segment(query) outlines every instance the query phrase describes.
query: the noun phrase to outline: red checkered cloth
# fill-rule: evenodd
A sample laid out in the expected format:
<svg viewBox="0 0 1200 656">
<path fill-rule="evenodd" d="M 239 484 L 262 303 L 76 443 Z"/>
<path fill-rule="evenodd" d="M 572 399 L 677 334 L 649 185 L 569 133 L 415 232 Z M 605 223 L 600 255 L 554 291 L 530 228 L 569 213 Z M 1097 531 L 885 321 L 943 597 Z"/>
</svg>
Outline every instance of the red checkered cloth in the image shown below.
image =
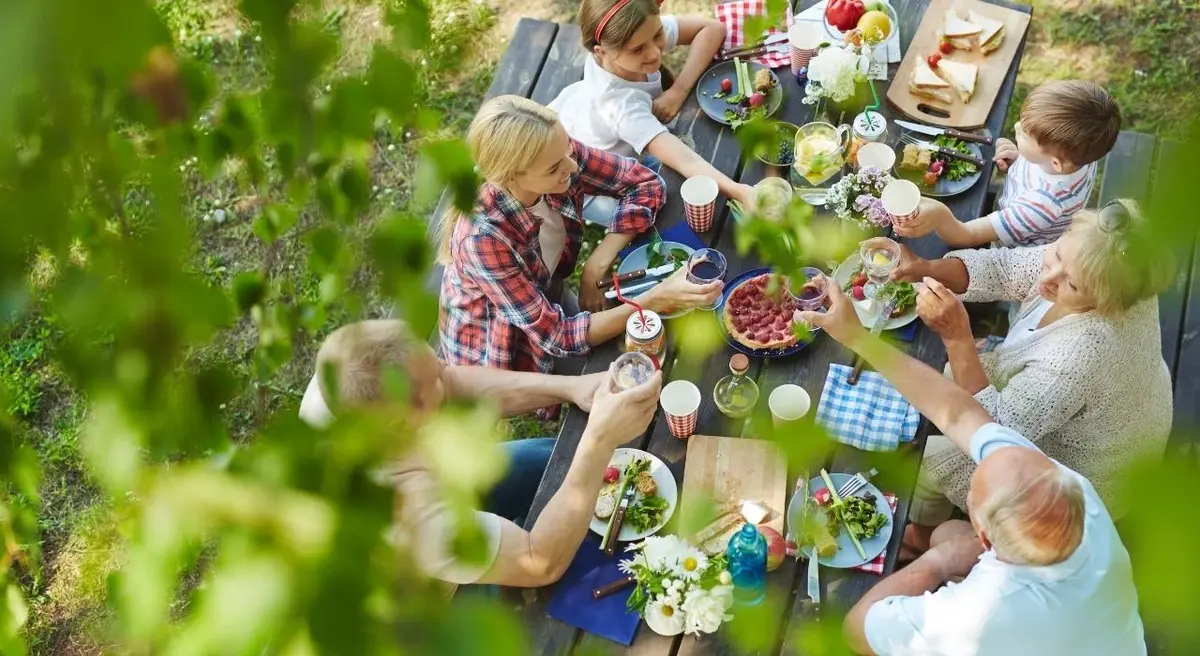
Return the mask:
<svg viewBox="0 0 1200 656">
<path fill-rule="evenodd" d="M 853 569 L 875 574 L 883 574 L 885 563 L 886 554 L 886 550 L 880 553 L 876 558 L 869 562 Z M 884 497 L 888 504 L 894 517 L 897 506 L 897 497 L 891 493 L 884 493 Z M 798 551 L 794 542 L 787 541 L 785 552 L 790 556 L 796 556 Z M 797 491 L 801 486 L 803 481 L 798 481 L 797 486 Z"/>
<path fill-rule="evenodd" d="M 769 36 L 785 32 L 792 21 L 792 14 L 790 4 L 787 9 L 784 25 L 770 29 L 767 33 L 758 37 L 747 37 L 743 32 L 744 19 L 748 16 L 766 14 L 765 0 L 740 0 L 715 5 L 716 18 L 725 25 L 725 40 L 722 48 L 727 51 L 747 43 L 756 43 Z M 776 68 L 790 64 L 790 46 L 786 40 L 768 47 L 768 54 L 752 59 L 770 68 Z"/>
</svg>

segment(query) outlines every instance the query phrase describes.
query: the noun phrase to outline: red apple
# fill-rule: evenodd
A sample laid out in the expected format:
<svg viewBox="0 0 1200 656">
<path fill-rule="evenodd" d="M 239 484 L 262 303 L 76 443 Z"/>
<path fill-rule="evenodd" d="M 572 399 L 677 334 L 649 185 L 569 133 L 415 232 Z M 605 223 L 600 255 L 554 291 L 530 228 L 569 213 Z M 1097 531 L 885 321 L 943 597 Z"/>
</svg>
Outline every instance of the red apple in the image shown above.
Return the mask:
<svg viewBox="0 0 1200 656">
<path fill-rule="evenodd" d="M 783 537 L 779 532 L 772 528 L 767 526 L 758 526 L 758 530 L 764 537 L 767 543 L 768 552 L 767 563 L 767 571 L 772 571 L 778 568 L 782 563 L 785 557 L 785 549 L 786 545 Z"/>
</svg>

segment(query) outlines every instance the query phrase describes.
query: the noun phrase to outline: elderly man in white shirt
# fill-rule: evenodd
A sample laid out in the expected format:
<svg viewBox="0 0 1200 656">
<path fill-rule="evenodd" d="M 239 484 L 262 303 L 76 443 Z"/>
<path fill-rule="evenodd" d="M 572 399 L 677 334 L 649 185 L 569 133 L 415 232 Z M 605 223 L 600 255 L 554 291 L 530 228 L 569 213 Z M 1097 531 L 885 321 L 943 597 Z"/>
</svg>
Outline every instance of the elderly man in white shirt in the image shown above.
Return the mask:
<svg viewBox="0 0 1200 656">
<path fill-rule="evenodd" d="M 795 318 L 813 323 L 865 358 L 978 465 L 967 500 L 972 522 L 944 523 L 934 534 L 932 548 L 909 566 L 878 582 L 847 615 L 843 631 L 850 647 L 860 654 L 931 654 L 953 656 L 1005 656 L 1021 654 L 1146 654 L 1146 649 L 1129 558 L 1109 514 L 1090 481 L 1044 455 L 1031 441 L 995 423 L 973 397 L 934 369 L 868 336 L 846 296 L 834 285 L 827 313 L 799 312 Z"/>
</svg>

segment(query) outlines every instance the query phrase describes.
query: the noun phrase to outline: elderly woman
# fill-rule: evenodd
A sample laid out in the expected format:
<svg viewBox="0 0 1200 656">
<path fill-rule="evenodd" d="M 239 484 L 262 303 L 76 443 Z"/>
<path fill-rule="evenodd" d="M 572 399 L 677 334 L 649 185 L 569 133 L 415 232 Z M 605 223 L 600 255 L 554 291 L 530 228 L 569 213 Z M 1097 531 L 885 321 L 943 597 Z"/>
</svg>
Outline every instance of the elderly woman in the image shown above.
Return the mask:
<svg viewBox="0 0 1200 656">
<path fill-rule="evenodd" d="M 1053 244 L 1033 248 L 966 250 L 952 252 L 940 261 L 925 261 L 909 254 L 895 277 L 928 283 L 918 298 L 918 314 L 943 339 L 949 358 L 948 370 L 957 384 L 972 394 L 998 423 L 1028 437 L 1048 455 L 1091 480 L 1115 518 L 1124 511 L 1115 494 L 1120 476 L 1136 459 L 1162 454 L 1171 428 L 1172 398 L 1170 375 L 1162 356 L 1156 296 L 1171 283 L 1171 254 L 1158 247 L 1133 201 L 1112 201 L 1098 212 L 1080 212 L 1065 235 Z M 966 509 L 968 484 L 976 465 L 942 436 L 929 437 L 910 514 L 906 545 L 917 552 L 926 549 L 932 528 L 950 518 L 954 506 Z M 1006 338 L 989 353 L 977 350 L 962 301 L 1019 301 L 1020 308 Z"/>
</svg>

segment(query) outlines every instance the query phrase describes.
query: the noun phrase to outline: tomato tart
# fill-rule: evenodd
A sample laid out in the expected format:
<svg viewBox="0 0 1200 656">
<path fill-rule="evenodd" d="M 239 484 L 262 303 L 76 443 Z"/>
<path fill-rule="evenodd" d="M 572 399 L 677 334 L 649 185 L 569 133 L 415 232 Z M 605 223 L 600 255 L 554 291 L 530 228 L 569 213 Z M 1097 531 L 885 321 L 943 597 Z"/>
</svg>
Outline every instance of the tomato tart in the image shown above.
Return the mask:
<svg viewBox="0 0 1200 656">
<path fill-rule="evenodd" d="M 783 278 L 769 273 L 765 273 L 746 280 L 731 292 L 724 307 L 723 320 L 728 333 L 739 343 L 753 349 L 770 350 L 787 348 L 799 343 L 799 338 L 792 329 L 793 315 L 796 309 L 795 301 L 786 293 Z"/>
</svg>

